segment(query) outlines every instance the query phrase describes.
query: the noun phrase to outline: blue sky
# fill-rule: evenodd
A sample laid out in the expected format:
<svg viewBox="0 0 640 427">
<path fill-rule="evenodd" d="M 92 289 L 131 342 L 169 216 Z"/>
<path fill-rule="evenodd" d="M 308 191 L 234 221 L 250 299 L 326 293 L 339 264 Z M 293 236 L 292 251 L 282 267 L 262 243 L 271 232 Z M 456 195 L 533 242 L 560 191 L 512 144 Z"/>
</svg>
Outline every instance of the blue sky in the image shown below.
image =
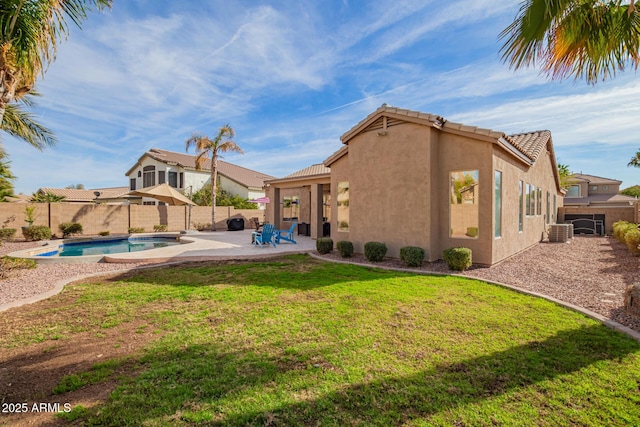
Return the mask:
<svg viewBox="0 0 640 427">
<path fill-rule="evenodd" d="M 112 11 L 91 15 L 81 30 L 74 28 L 37 88 L 43 94 L 36 112 L 39 121 L 57 133 L 58 145 L 42 152 L 4 135 L 2 140 L 11 157 L 16 192 L 30 193 L 43 186 L 58 187 L 81 183 L 87 188 L 129 185 L 124 173 L 151 147 L 184 152 L 184 141 L 195 131 L 214 136 L 221 125 L 228 123 L 237 131 L 235 140 L 245 151 L 245 155 L 227 155 L 224 160 L 280 177 L 324 159 L 342 146 L 338 138 L 383 103 L 443 116 L 448 120 L 510 133 L 550 129 L 558 159 L 572 170 L 622 180 L 624 187 L 640 183 L 640 170 L 625 166 L 639 147 L 640 80 L 634 70 L 622 73 L 612 80 L 592 86 L 576 81 L 550 82 L 534 69 L 514 72 L 500 61 L 498 34 L 515 18 L 520 2 L 503 0 L 451 1 L 221 1 L 115 0 Z"/>
</svg>

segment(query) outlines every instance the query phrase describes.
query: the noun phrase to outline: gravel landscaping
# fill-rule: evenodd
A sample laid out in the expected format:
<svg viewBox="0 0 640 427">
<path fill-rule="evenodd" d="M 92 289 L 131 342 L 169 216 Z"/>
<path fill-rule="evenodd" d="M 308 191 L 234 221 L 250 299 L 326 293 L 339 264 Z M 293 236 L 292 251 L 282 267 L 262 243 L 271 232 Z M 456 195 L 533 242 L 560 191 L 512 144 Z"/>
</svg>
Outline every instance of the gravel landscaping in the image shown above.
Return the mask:
<svg viewBox="0 0 640 427">
<path fill-rule="evenodd" d="M 626 287 L 638 280 L 640 258 L 631 255 L 626 247 L 611 237 L 577 237 L 568 243 L 541 243 L 491 268 L 474 267 L 462 274 L 467 276 L 509 284 L 520 288 L 550 296 L 589 309 L 640 332 L 640 319 L 626 315 L 623 308 L 623 300 Z M 51 290 L 59 280 L 92 273 L 109 272 L 143 265 L 139 263 L 121 264 L 94 263 L 90 264 L 60 264 L 38 265 L 36 269 L 14 271 L 8 279 L 0 281 L 0 304 L 6 303 L 33 296 Z M 13 242 L 0 245 L 0 256 L 15 251 L 37 246 L 34 242 Z M 355 255 L 348 261 L 363 264 L 403 268 L 400 260 L 387 260 L 373 264 L 361 255 Z M 443 261 L 425 264 L 418 270 L 445 273 L 449 271 Z M 344 261 L 336 251 L 323 257 Z"/>
</svg>

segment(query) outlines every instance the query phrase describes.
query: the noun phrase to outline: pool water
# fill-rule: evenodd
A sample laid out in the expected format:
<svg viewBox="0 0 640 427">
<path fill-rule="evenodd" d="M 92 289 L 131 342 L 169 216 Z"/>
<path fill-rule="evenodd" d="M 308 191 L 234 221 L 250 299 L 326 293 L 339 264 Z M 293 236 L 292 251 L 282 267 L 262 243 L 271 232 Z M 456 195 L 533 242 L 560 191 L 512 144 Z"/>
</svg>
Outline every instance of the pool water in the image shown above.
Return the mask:
<svg viewBox="0 0 640 427">
<path fill-rule="evenodd" d="M 123 239 L 70 243 L 66 243 L 61 246 L 61 250 L 56 252 L 58 256 L 78 256 L 93 255 L 110 254 L 128 252 L 135 252 L 181 244 L 176 238 L 165 238 L 151 237 L 149 238 L 139 238 Z M 56 255 L 56 253 L 42 254 L 46 256 Z"/>
</svg>

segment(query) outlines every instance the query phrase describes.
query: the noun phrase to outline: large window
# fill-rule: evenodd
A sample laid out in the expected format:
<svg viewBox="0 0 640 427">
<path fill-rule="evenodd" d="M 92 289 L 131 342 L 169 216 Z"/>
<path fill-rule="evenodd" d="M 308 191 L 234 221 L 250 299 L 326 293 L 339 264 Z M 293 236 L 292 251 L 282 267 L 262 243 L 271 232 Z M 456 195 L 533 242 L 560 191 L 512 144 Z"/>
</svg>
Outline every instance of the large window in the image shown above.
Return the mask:
<svg viewBox="0 0 640 427">
<path fill-rule="evenodd" d="M 283 221 L 291 221 L 298 220 L 300 200 L 298 196 L 292 196 L 288 197 L 283 197 Z"/>
<path fill-rule="evenodd" d="M 537 213 L 535 212 L 536 204 L 536 187 L 533 185 L 531 185 L 530 190 L 530 196 L 529 201 L 530 205 L 529 210 L 529 215 L 533 216 Z"/>
<path fill-rule="evenodd" d="M 158 184 L 162 184 L 166 182 L 166 172 L 164 171 L 158 171 Z"/>
<path fill-rule="evenodd" d="M 523 205 L 524 199 L 523 201 L 524 191 L 524 183 L 521 179 L 519 182 L 519 203 L 518 201 L 519 209 L 519 214 L 518 221 L 519 219 L 518 227 L 518 231 L 523 231 Z"/>
<path fill-rule="evenodd" d="M 337 186 L 337 226 L 338 231 L 349 231 L 349 182 L 339 182 Z"/>
<path fill-rule="evenodd" d="M 477 238 L 479 233 L 479 173 L 476 169 L 469 171 L 459 171 L 450 173 L 450 237 L 456 237 Z"/>
<path fill-rule="evenodd" d="M 178 177 L 177 172 L 170 172 L 172 171 L 168 172 L 168 183 L 171 187 L 176 188 L 178 187 Z"/>
<path fill-rule="evenodd" d="M 131 178 L 130 181 L 130 189 L 131 191 L 136 190 L 136 178 Z"/>
<path fill-rule="evenodd" d="M 525 205 L 526 207 L 526 216 L 530 216 L 531 214 L 531 186 L 528 182 L 526 185 Z"/>
<path fill-rule="evenodd" d="M 537 194 L 536 198 L 537 202 L 537 209 L 536 214 L 538 215 L 542 215 L 542 195 L 543 193 L 541 188 L 539 186 L 537 189 Z"/>
<path fill-rule="evenodd" d="M 570 198 L 576 198 L 580 197 L 580 185 L 572 185 L 567 189 L 567 193 L 565 197 Z"/>
<path fill-rule="evenodd" d="M 501 237 L 501 222 L 502 200 L 502 172 L 497 170 L 496 169 L 494 176 L 494 227 L 494 237 Z"/>
<path fill-rule="evenodd" d="M 155 184 L 155 166 L 145 166 L 143 169 L 143 187 L 147 187 L 154 186 Z"/>
<path fill-rule="evenodd" d="M 550 213 L 551 208 L 550 204 L 550 195 L 549 191 L 547 191 L 546 196 L 546 223 L 549 224 L 551 220 Z"/>
</svg>

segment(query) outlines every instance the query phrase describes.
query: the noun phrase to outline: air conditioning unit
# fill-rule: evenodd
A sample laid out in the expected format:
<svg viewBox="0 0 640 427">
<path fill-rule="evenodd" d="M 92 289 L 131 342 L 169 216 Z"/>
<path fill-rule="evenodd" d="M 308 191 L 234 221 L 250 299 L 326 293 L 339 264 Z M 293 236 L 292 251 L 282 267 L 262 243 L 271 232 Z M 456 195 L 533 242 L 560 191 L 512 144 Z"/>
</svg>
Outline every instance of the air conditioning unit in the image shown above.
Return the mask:
<svg viewBox="0 0 640 427">
<path fill-rule="evenodd" d="M 565 242 L 569 241 L 569 239 L 573 238 L 573 224 L 551 224 L 549 227 L 549 232 L 548 234 L 550 242 Z"/>
</svg>

